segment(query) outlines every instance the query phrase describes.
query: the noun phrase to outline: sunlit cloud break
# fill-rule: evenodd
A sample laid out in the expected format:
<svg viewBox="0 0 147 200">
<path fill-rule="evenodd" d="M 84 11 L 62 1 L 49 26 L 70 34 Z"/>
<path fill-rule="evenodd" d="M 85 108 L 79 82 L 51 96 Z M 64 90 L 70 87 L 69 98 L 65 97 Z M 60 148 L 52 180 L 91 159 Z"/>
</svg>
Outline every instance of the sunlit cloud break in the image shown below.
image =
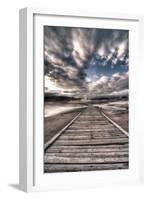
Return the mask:
<svg viewBox="0 0 147 200">
<path fill-rule="evenodd" d="M 56 90 L 58 94 L 67 94 L 73 96 L 81 96 L 87 94 L 93 94 L 93 96 L 112 95 L 120 96 L 123 95 L 128 95 L 128 85 L 129 49 L 129 34 L 128 30 L 103 29 L 87 28 L 58 27 L 57 27 L 44 26 L 44 62 L 45 84 L 45 92 L 48 93 Z"/>
</svg>

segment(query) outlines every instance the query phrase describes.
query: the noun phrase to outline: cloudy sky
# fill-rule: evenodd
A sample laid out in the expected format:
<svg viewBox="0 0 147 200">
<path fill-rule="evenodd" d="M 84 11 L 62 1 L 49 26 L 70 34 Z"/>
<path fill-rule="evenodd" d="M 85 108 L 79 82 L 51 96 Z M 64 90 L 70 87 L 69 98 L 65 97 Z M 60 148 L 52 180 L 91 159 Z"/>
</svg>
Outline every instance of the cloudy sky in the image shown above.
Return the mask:
<svg viewBox="0 0 147 200">
<path fill-rule="evenodd" d="M 81 96 L 87 95 L 95 97 L 96 96 L 119 95 L 128 95 L 128 76 L 129 54 L 129 42 L 128 40 L 129 36 L 129 32 L 125 30 L 103 29 L 87 28 L 56 27 L 44 26 L 44 62 L 45 84 L 45 92 L 47 92 L 66 95 Z"/>
</svg>

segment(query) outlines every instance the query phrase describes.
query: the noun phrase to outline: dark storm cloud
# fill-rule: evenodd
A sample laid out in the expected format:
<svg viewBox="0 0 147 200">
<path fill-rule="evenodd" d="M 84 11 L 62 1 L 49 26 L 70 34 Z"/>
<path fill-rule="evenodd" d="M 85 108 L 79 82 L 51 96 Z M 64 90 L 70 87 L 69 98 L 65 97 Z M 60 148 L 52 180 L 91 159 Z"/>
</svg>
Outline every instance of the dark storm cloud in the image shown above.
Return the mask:
<svg viewBox="0 0 147 200">
<path fill-rule="evenodd" d="M 129 58 L 128 51 L 128 31 L 124 30 L 95 29 L 81 28 L 54 27 L 45 26 L 44 29 L 44 71 L 46 76 L 50 77 L 50 79 L 58 85 L 66 89 L 69 88 L 81 89 L 85 90 L 89 88 L 86 81 L 87 74 L 86 69 L 92 66 L 91 62 L 95 56 L 97 64 L 102 67 L 104 66 L 108 68 L 118 66 L 123 66 L 128 67 L 128 62 Z"/>
</svg>

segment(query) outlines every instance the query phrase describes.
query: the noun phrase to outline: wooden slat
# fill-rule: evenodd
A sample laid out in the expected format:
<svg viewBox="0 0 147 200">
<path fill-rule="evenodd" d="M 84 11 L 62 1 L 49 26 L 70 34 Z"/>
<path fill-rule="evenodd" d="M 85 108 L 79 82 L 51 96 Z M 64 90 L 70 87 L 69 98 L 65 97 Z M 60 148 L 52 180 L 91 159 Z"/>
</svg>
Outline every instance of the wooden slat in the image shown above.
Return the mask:
<svg viewBox="0 0 147 200">
<path fill-rule="evenodd" d="M 113 125 L 106 126 L 108 125 L 103 126 L 99 125 L 95 125 L 91 126 L 91 124 L 87 125 L 82 125 L 84 126 L 80 125 L 73 125 L 69 128 L 73 130 L 81 129 L 79 130 L 88 129 L 93 130 L 94 129 L 98 131 L 99 130 L 103 130 L 103 129 L 107 130 L 107 129 L 115 131 L 113 130 L 117 130 L 118 129 L 114 129 Z"/>
<path fill-rule="evenodd" d="M 67 130 L 62 134 L 65 135 L 63 134 L 69 135 L 69 134 L 73 135 L 71 134 L 76 135 L 84 135 L 89 134 L 87 135 L 91 134 L 102 135 L 103 136 L 108 135 L 112 136 L 121 135 L 125 135 L 120 132 L 115 132 L 114 134 L 114 131 L 105 132 L 105 130 L 101 131 L 94 131 L 90 130 L 92 131 L 89 130 L 85 131 L 87 130 L 82 131 L 84 130 L 78 131 L 80 130 L 69 130 L 71 129 Z"/>
<path fill-rule="evenodd" d="M 53 152 L 58 153 L 67 153 L 71 152 L 76 153 L 96 153 L 96 152 L 98 153 L 103 152 L 107 153 L 108 152 L 127 152 L 128 154 L 128 148 L 101 148 L 103 149 L 97 148 L 82 148 L 84 149 L 80 148 L 51 148 L 53 149 L 49 148 L 46 152 L 46 153 L 50 152 L 51 153 L 55 153 Z"/>
<path fill-rule="evenodd" d="M 109 138 L 113 139 L 111 138 L 125 138 L 127 137 L 123 134 L 115 134 L 117 135 L 110 134 L 106 134 L 102 135 L 104 134 L 92 133 L 84 133 L 76 134 L 70 133 L 72 134 L 63 134 L 61 137 L 61 139 L 63 139 L 65 135 L 65 139 L 71 139 L 69 138 L 74 139 L 74 137 L 79 139 L 81 138 L 85 138 L 89 139 L 96 138 L 100 139 L 101 138 L 105 139 Z"/>
<path fill-rule="evenodd" d="M 69 137 L 67 136 L 71 137 L 75 136 L 76 138 L 76 136 L 80 137 L 84 136 L 85 137 L 91 137 L 89 136 L 98 137 L 103 137 L 103 138 L 107 137 L 111 137 L 111 138 L 115 137 L 119 137 L 120 135 L 120 139 L 122 137 L 127 138 L 124 134 L 120 134 L 119 133 L 117 134 L 110 133 L 108 134 L 103 133 L 105 134 L 100 133 L 96 132 L 98 133 L 94 132 L 88 132 L 90 133 L 86 132 L 79 132 L 81 133 L 74 132 L 66 133 L 66 132 L 61 136 L 65 136 Z"/>
<path fill-rule="evenodd" d="M 68 135 L 61 135 L 60 138 L 62 140 L 77 140 L 81 139 L 79 140 L 84 139 L 93 139 L 91 138 L 96 139 L 112 139 L 112 137 L 109 135 L 106 136 L 100 135 L 101 136 L 97 135 L 76 135 L 72 136 Z M 122 135 L 118 135 L 114 137 L 113 136 L 113 139 L 126 138 L 126 136 Z"/>
<path fill-rule="evenodd" d="M 116 152 L 77 152 L 79 153 L 73 152 L 68 152 L 64 153 L 66 152 L 60 153 L 62 152 L 58 153 L 60 152 L 54 153 L 56 152 L 52 153 L 48 153 L 47 151 L 46 156 L 53 157 L 51 156 L 60 157 L 83 157 L 81 158 L 89 157 L 93 157 L 91 158 L 98 157 L 96 158 L 100 157 L 98 158 L 102 157 L 119 156 L 125 156 L 125 158 L 128 154 L 128 151 L 120 151 Z"/>
<path fill-rule="evenodd" d="M 47 172 L 61 172 L 78 171 L 83 171 L 100 170 L 109 170 L 124 169 L 128 169 L 128 163 L 126 162 L 124 163 L 118 163 L 102 164 L 78 164 L 80 165 L 76 164 L 45 164 L 44 167 L 44 171 Z"/>
<path fill-rule="evenodd" d="M 78 125 L 84 125 L 88 124 L 95 125 L 108 125 L 108 122 L 104 121 L 106 122 L 101 122 L 95 121 L 97 122 L 89 121 L 77 121 L 73 124 Z"/>
<path fill-rule="evenodd" d="M 80 164 L 85 163 L 89 164 L 96 163 L 115 163 L 124 162 L 128 162 L 128 157 L 121 156 L 115 157 L 106 157 L 102 158 L 92 157 L 84 157 L 86 158 L 79 157 L 81 158 L 75 157 L 68 157 L 52 156 L 46 156 L 45 154 L 44 161 L 46 163 L 63 163 L 61 164 L 66 163 L 82 163 Z"/>
<path fill-rule="evenodd" d="M 70 128 L 70 129 L 65 131 L 68 133 L 69 132 L 76 132 L 74 133 L 79 132 L 100 132 L 105 133 L 103 132 L 107 133 L 108 132 L 118 133 L 120 132 L 116 130 L 118 129 L 114 130 L 116 129 L 105 129 L 105 127 L 102 129 L 100 129 L 96 128 L 98 129 L 93 128 L 79 129 L 81 128 L 75 129 Z"/>
<path fill-rule="evenodd" d="M 93 145 L 108 144 L 118 144 L 127 143 L 128 141 L 128 139 L 126 138 L 122 138 L 120 139 L 104 139 L 100 140 L 96 139 L 86 140 L 87 139 L 83 140 L 61 140 L 61 139 L 57 141 L 55 141 L 55 144 L 58 145 L 70 145 L 68 146 L 73 145 Z"/>
<path fill-rule="evenodd" d="M 80 145 L 82 146 L 76 145 L 71 145 L 70 148 L 69 147 L 69 145 L 64 145 L 58 146 L 60 145 L 55 145 L 55 144 L 48 149 L 64 149 L 62 148 L 66 149 L 109 149 L 124 148 L 128 148 L 128 143 L 123 143 L 125 144 L 108 144 L 104 145 L 106 144 L 100 145 Z"/>
</svg>

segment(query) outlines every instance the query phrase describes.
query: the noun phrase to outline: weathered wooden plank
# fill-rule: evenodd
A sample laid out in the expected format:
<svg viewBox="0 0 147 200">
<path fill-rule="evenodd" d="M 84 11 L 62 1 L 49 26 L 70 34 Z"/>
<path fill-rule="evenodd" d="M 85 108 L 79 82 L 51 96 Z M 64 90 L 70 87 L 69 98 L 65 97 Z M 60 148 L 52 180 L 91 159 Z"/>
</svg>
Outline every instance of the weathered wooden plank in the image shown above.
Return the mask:
<svg viewBox="0 0 147 200">
<path fill-rule="evenodd" d="M 114 128 L 112 129 L 108 129 L 102 128 L 104 129 L 98 129 L 98 128 L 94 130 L 90 129 L 83 130 L 79 128 L 79 129 L 75 131 L 77 132 L 94 132 L 107 133 L 114 133 Z M 74 132 L 75 130 L 71 128 L 66 130 L 67 134 L 69 132 Z M 119 131 L 118 129 L 118 133 L 122 133 Z"/>
<path fill-rule="evenodd" d="M 56 162 L 56 164 L 60 163 L 64 164 L 62 163 L 71 163 L 69 164 L 76 163 L 82 163 L 80 164 L 85 163 L 89 164 L 96 163 L 117 163 L 128 162 L 128 157 L 121 156 L 113 157 L 112 156 L 110 157 L 99 158 L 95 157 L 84 157 L 86 158 L 79 157 L 81 158 L 75 157 L 68 157 L 52 156 L 46 156 L 45 154 L 44 158 L 44 162 L 49 164 L 50 163 L 55 164 Z"/>
<path fill-rule="evenodd" d="M 114 152 L 110 152 L 106 151 L 108 152 L 76 152 L 78 153 L 74 152 L 65 152 L 67 153 L 63 152 L 65 153 L 59 152 L 61 153 L 57 152 L 58 153 L 53 152 L 53 153 L 48 152 L 47 151 L 46 156 L 49 156 L 54 157 L 52 156 L 59 157 L 81 157 L 83 158 L 88 157 L 86 158 L 91 157 L 95 157 L 100 158 L 114 156 L 126 156 L 124 157 L 128 156 L 128 151 L 122 151 Z"/>
<path fill-rule="evenodd" d="M 104 139 L 104 138 L 108 139 L 112 139 L 112 136 L 108 135 L 104 136 L 106 135 L 102 136 L 104 135 L 94 135 L 90 134 L 92 135 L 88 134 L 90 135 L 71 135 L 73 136 L 69 135 L 62 135 L 61 134 L 60 139 L 67 140 L 71 140 L 69 139 L 73 140 L 86 139 L 93 139 L 91 138 L 96 139 Z M 116 135 L 118 136 L 114 136 L 113 139 L 126 138 L 126 136 L 124 135 Z"/>
<path fill-rule="evenodd" d="M 69 130 L 67 130 L 62 134 L 67 134 L 65 135 L 70 134 L 79 134 L 77 135 L 84 134 L 93 134 L 108 135 L 113 135 L 111 136 L 116 135 L 125 135 L 118 131 L 117 133 L 115 130 L 115 133 L 113 129 L 113 131 L 108 130 L 110 131 L 102 130 L 96 130 L 96 131 L 87 129 L 85 130 L 79 130 L 81 129 L 77 130 L 67 129 Z"/>
<path fill-rule="evenodd" d="M 92 132 L 67 132 L 69 133 L 65 132 L 61 135 L 64 136 L 68 136 L 66 137 L 71 136 L 92 136 L 107 137 L 111 137 L 112 138 L 116 136 L 117 138 L 117 136 L 120 137 L 118 136 L 127 137 L 123 134 L 117 133 L 106 133 Z"/>
<path fill-rule="evenodd" d="M 109 127 L 114 127 L 113 124 L 109 123 L 109 122 L 101 124 L 97 122 L 93 123 L 92 122 L 86 123 L 80 123 L 82 122 L 79 123 L 77 122 L 72 125 L 73 126 L 87 126 L 93 124 L 91 125 L 98 126 L 104 126 L 104 125 L 108 127 L 111 126 Z"/>
<path fill-rule="evenodd" d="M 71 145 L 70 148 L 69 147 L 69 145 L 59 145 L 61 146 L 57 145 L 53 144 L 55 145 L 49 147 L 49 149 L 64 149 L 62 148 L 66 149 L 109 149 L 124 148 L 128 148 L 128 143 L 123 143 L 125 144 L 108 144 L 104 145 L 106 144 L 100 145 L 80 145 L 82 146 L 76 145 L 78 146 L 74 145 Z"/>
<path fill-rule="evenodd" d="M 82 128 L 75 129 L 71 128 L 65 131 L 68 132 L 100 132 L 104 133 L 105 131 L 105 133 L 110 132 L 114 133 L 115 132 L 119 133 L 119 131 L 118 130 L 113 128 L 114 129 L 106 129 L 105 127 L 103 128 L 98 129 L 100 128 L 90 128 L 80 129 Z"/>
<path fill-rule="evenodd" d="M 103 134 L 105 135 L 96 133 L 95 134 L 91 133 L 85 133 L 87 134 L 81 133 L 79 134 L 63 134 L 61 137 L 60 135 L 61 139 L 71 139 L 78 138 L 78 139 L 82 138 L 83 140 L 83 138 L 87 139 L 85 138 L 89 139 L 96 138 L 98 139 L 103 138 L 105 139 L 112 138 L 110 139 L 115 138 L 125 138 L 127 137 L 123 134 L 121 135 L 117 134 L 115 135 L 109 134 Z"/>
<path fill-rule="evenodd" d="M 93 113 L 95 112 L 87 114 L 83 112 L 80 118 L 80 119 L 85 118 L 89 118 L 87 117 L 91 118 L 95 118 L 100 120 L 104 120 L 104 118 L 101 114 L 100 116 L 99 113 Z M 95 114 L 95 115 L 94 116 L 94 114 Z"/>
<path fill-rule="evenodd" d="M 73 124 L 78 125 L 84 125 L 88 124 L 95 125 L 104 125 L 102 126 L 107 125 L 108 125 L 108 122 L 101 122 L 95 121 L 97 122 L 89 121 L 85 121 L 87 120 L 83 121 L 77 121 Z"/>
<path fill-rule="evenodd" d="M 96 139 L 98 138 L 94 139 L 93 138 L 89 139 L 85 139 L 87 138 L 83 139 L 79 139 L 77 140 L 73 139 L 67 140 L 69 139 L 62 139 L 60 138 L 57 142 L 56 140 L 57 144 L 59 142 L 65 143 L 63 142 L 70 142 L 75 143 L 73 142 L 82 143 L 82 141 L 84 142 L 88 142 L 89 145 L 89 142 L 94 142 L 98 143 L 101 142 L 99 143 L 104 142 L 109 142 L 109 141 L 113 143 L 113 142 L 117 142 L 118 141 L 119 142 L 120 141 L 125 143 L 128 142 L 128 138 L 127 137 L 121 138 L 116 138 L 116 139 L 112 137 L 113 138 L 107 139 L 109 138 L 105 138 L 99 139 L 100 138 Z"/>
<path fill-rule="evenodd" d="M 61 139 L 57 141 L 55 141 L 55 145 L 70 145 L 68 146 L 73 145 L 93 145 L 108 144 L 117 144 L 128 143 L 128 139 L 126 138 L 122 138 L 120 139 L 103 139 L 99 140 L 97 139 L 85 140 L 87 139 L 79 140 L 61 140 Z"/>
<path fill-rule="evenodd" d="M 92 131 L 90 130 L 94 131 L 94 129 L 97 133 L 97 131 L 102 132 L 106 132 L 106 131 L 110 132 L 114 132 L 115 129 L 119 131 L 117 132 L 120 132 L 120 130 L 113 127 L 109 128 L 111 127 L 108 128 L 104 126 L 103 127 L 97 126 L 95 129 L 95 127 L 91 125 L 92 126 L 87 127 L 85 126 L 84 125 L 82 129 L 81 126 L 76 126 L 76 128 L 70 127 L 70 129 L 65 130 L 67 131 L 71 130 L 75 131 L 73 130 L 78 130 L 78 129 L 82 131 L 85 131 L 83 130 L 84 128 L 88 131 Z"/>
<path fill-rule="evenodd" d="M 76 125 L 70 127 L 70 129 L 87 129 L 91 128 L 92 129 L 96 129 L 100 130 L 107 129 L 105 130 L 109 129 L 114 131 L 115 129 L 118 130 L 118 129 L 113 127 L 113 125 L 111 126 L 107 126 L 93 125 L 93 126 L 91 124 L 87 125 L 83 126 L 85 125 L 81 126 L 83 125 L 78 125 L 74 126 Z"/>
<path fill-rule="evenodd" d="M 94 153 L 98 152 L 98 153 L 102 152 L 106 152 L 104 153 L 109 152 L 128 152 L 128 148 L 108 148 L 110 149 L 106 148 L 101 148 L 103 149 L 97 148 L 82 148 L 84 149 L 80 148 L 66 148 L 62 147 L 64 148 L 54 148 L 50 149 L 52 148 L 47 149 L 47 151 L 45 152 L 50 153 L 55 153 L 53 152 L 58 153 L 67 153 L 71 152 L 76 153 Z"/>
<path fill-rule="evenodd" d="M 44 166 L 44 170 L 46 173 L 51 172 L 61 172 L 80 171 L 103 170 L 109 170 L 124 169 L 128 169 L 128 163 L 126 162 L 124 163 L 115 163 L 111 164 L 113 163 L 107 164 L 45 164 Z"/>
<path fill-rule="evenodd" d="M 118 129 L 113 128 L 115 127 L 108 127 L 108 128 L 104 126 L 105 127 L 101 127 L 97 126 L 98 127 L 94 126 L 82 126 L 84 127 L 80 126 L 75 126 L 77 127 L 70 127 L 69 131 L 70 130 L 72 130 L 76 131 L 80 130 L 83 131 L 87 130 L 92 131 L 97 131 L 95 132 L 99 131 L 103 132 L 101 131 L 105 132 L 108 131 L 119 132 Z"/>
</svg>

